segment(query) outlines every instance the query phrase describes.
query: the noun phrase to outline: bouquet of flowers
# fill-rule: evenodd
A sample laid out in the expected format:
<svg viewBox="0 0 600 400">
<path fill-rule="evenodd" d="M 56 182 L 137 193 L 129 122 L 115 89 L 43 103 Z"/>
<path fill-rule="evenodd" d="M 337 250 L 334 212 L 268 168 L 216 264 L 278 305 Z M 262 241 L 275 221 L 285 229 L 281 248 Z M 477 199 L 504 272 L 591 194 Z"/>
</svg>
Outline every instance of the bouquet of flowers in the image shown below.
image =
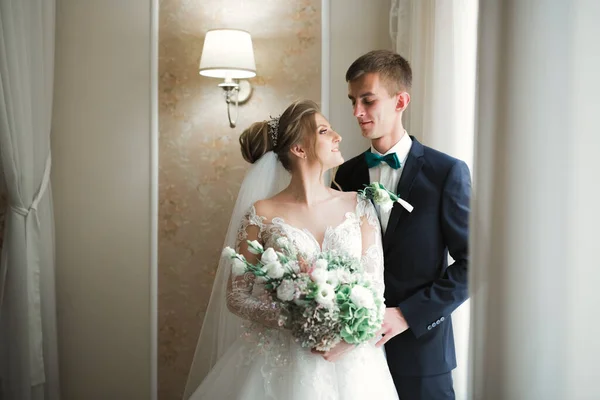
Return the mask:
<svg viewBox="0 0 600 400">
<path fill-rule="evenodd" d="M 294 337 L 304 347 L 314 348 L 320 351 L 328 351 L 342 340 L 352 344 L 360 344 L 373 339 L 382 325 L 385 308 L 383 296 L 375 290 L 368 275 L 364 271 L 360 260 L 334 251 L 324 251 L 308 260 L 296 250 L 284 236 L 277 239 L 278 250 L 271 248 L 264 249 L 257 241 L 248 241 L 249 251 L 259 258 L 255 264 L 250 263 L 240 254 L 228 247 L 223 250 L 223 256 L 232 260 L 232 273 L 234 277 L 249 273 L 253 274 L 257 283 L 263 285 L 274 301 L 279 303 L 284 311 L 280 319 L 280 325 L 290 328 Z"/>
</svg>

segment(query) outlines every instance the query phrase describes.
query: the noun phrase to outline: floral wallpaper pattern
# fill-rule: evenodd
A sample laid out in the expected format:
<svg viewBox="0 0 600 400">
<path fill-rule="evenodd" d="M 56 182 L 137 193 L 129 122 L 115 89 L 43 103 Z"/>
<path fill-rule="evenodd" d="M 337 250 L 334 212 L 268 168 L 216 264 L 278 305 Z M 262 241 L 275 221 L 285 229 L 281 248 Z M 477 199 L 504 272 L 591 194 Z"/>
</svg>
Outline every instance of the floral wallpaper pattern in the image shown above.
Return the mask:
<svg viewBox="0 0 600 400">
<path fill-rule="evenodd" d="M 158 313 L 159 399 L 181 399 L 210 293 L 219 256 L 239 186 L 249 165 L 241 157 L 238 141 L 239 134 L 253 122 L 280 114 L 293 99 L 306 98 L 320 102 L 321 18 L 320 0 L 160 0 L 159 62 L 159 286 Z M 240 107 L 237 128 L 229 128 L 225 103 L 217 79 L 202 77 L 197 73 L 205 32 L 215 28 L 234 28 L 247 30 L 252 35 L 258 76 L 250 80 L 254 90 L 251 99 Z"/>
</svg>

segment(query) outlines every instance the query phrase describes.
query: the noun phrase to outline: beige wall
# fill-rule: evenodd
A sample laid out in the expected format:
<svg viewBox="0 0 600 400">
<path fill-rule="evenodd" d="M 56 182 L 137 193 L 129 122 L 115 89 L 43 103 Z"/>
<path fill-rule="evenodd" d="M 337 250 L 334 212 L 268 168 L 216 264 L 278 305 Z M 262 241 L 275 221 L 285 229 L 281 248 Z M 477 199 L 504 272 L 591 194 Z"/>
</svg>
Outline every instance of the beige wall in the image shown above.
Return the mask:
<svg viewBox="0 0 600 400">
<path fill-rule="evenodd" d="M 55 89 L 52 134 L 53 169 L 52 178 L 55 211 L 58 327 L 62 400 L 150 400 L 151 337 L 150 320 L 150 201 L 151 91 L 150 86 L 151 0 L 57 0 Z"/>
<path fill-rule="evenodd" d="M 201 2 L 183 2 L 175 0 L 163 0 L 160 5 L 159 96 L 160 153 L 159 202 L 159 399 L 179 399 L 183 391 L 210 293 L 227 226 L 240 184 L 249 165 L 241 157 L 238 141 L 239 134 L 253 122 L 280 114 L 294 99 L 308 98 L 319 102 L 321 95 L 321 0 L 281 0 L 209 0 Z M 218 80 L 199 76 L 198 65 L 206 30 L 220 27 L 244 29 L 252 34 L 258 76 L 250 80 L 254 87 L 253 96 L 247 104 L 241 106 L 238 127 L 234 129 L 229 128 L 225 104 Z"/>
</svg>

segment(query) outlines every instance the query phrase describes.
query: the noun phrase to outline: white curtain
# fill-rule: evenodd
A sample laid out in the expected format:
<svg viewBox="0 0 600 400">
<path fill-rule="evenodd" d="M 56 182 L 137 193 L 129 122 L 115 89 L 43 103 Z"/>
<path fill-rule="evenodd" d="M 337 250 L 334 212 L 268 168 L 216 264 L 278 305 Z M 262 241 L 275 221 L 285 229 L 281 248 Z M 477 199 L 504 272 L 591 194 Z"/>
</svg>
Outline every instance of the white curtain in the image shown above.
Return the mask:
<svg viewBox="0 0 600 400">
<path fill-rule="evenodd" d="M 390 29 L 394 50 L 410 62 L 413 73 L 413 83 L 411 91 L 411 102 L 405 114 L 404 125 L 408 132 L 427 145 L 465 161 L 473 172 L 475 98 L 478 0 L 392 0 L 390 19 Z M 452 314 L 456 344 L 458 367 L 453 374 L 457 399 L 466 399 L 469 326 L 469 300 Z"/>
<path fill-rule="evenodd" d="M 53 87 L 55 15 L 55 0 L 0 0 L 0 158 L 5 180 L 9 207 L 0 267 L 0 377 L 2 384 L 2 399 L 7 400 L 20 400 L 59 399 L 55 294 L 54 243 L 54 226 L 50 185 L 50 136 Z"/>
<path fill-rule="evenodd" d="M 600 207 L 598 203 L 600 134 L 600 96 L 600 46 L 600 1 L 578 0 L 554 3 L 525 1 L 488 0 L 481 3 L 480 17 L 477 109 L 476 196 L 473 208 L 472 257 L 475 267 L 471 271 L 472 322 L 470 398 L 492 400 L 591 400 L 600 399 L 600 369 L 597 364 L 600 353 L 600 322 L 596 317 L 600 303 L 600 262 L 598 258 L 598 230 L 600 226 Z"/>
</svg>

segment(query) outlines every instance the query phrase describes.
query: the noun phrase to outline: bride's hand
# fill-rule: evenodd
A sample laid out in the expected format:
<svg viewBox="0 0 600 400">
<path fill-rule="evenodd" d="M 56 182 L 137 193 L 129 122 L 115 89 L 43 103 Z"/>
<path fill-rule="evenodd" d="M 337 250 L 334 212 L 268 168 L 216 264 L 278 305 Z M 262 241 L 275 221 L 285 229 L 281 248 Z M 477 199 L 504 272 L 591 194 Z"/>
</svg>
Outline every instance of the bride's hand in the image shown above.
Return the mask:
<svg viewBox="0 0 600 400">
<path fill-rule="evenodd" d="M 342 357 L 347 353 L 355 348 L 355 345 L 342 341 L 339 343 L 330 350 L 326 352 L 320 351 L 313 349 L 311 351 L 313 354 L 322 355 L 324 359 L 330 362 L 334 362 L 338 360 Z"/>
<path fill-rule="evenodd" d="M 407 330 L 409 327 L 407 322 L 399 308 L 395 307 L 388 307 L 385 312 L 384 321 L 381 329 L 377 334 L 377 336 L 382 335 L 384 336 L 376 343 L 376 347 L 380 347 L 391 339 L 401 333 Z"/>
</svg>

